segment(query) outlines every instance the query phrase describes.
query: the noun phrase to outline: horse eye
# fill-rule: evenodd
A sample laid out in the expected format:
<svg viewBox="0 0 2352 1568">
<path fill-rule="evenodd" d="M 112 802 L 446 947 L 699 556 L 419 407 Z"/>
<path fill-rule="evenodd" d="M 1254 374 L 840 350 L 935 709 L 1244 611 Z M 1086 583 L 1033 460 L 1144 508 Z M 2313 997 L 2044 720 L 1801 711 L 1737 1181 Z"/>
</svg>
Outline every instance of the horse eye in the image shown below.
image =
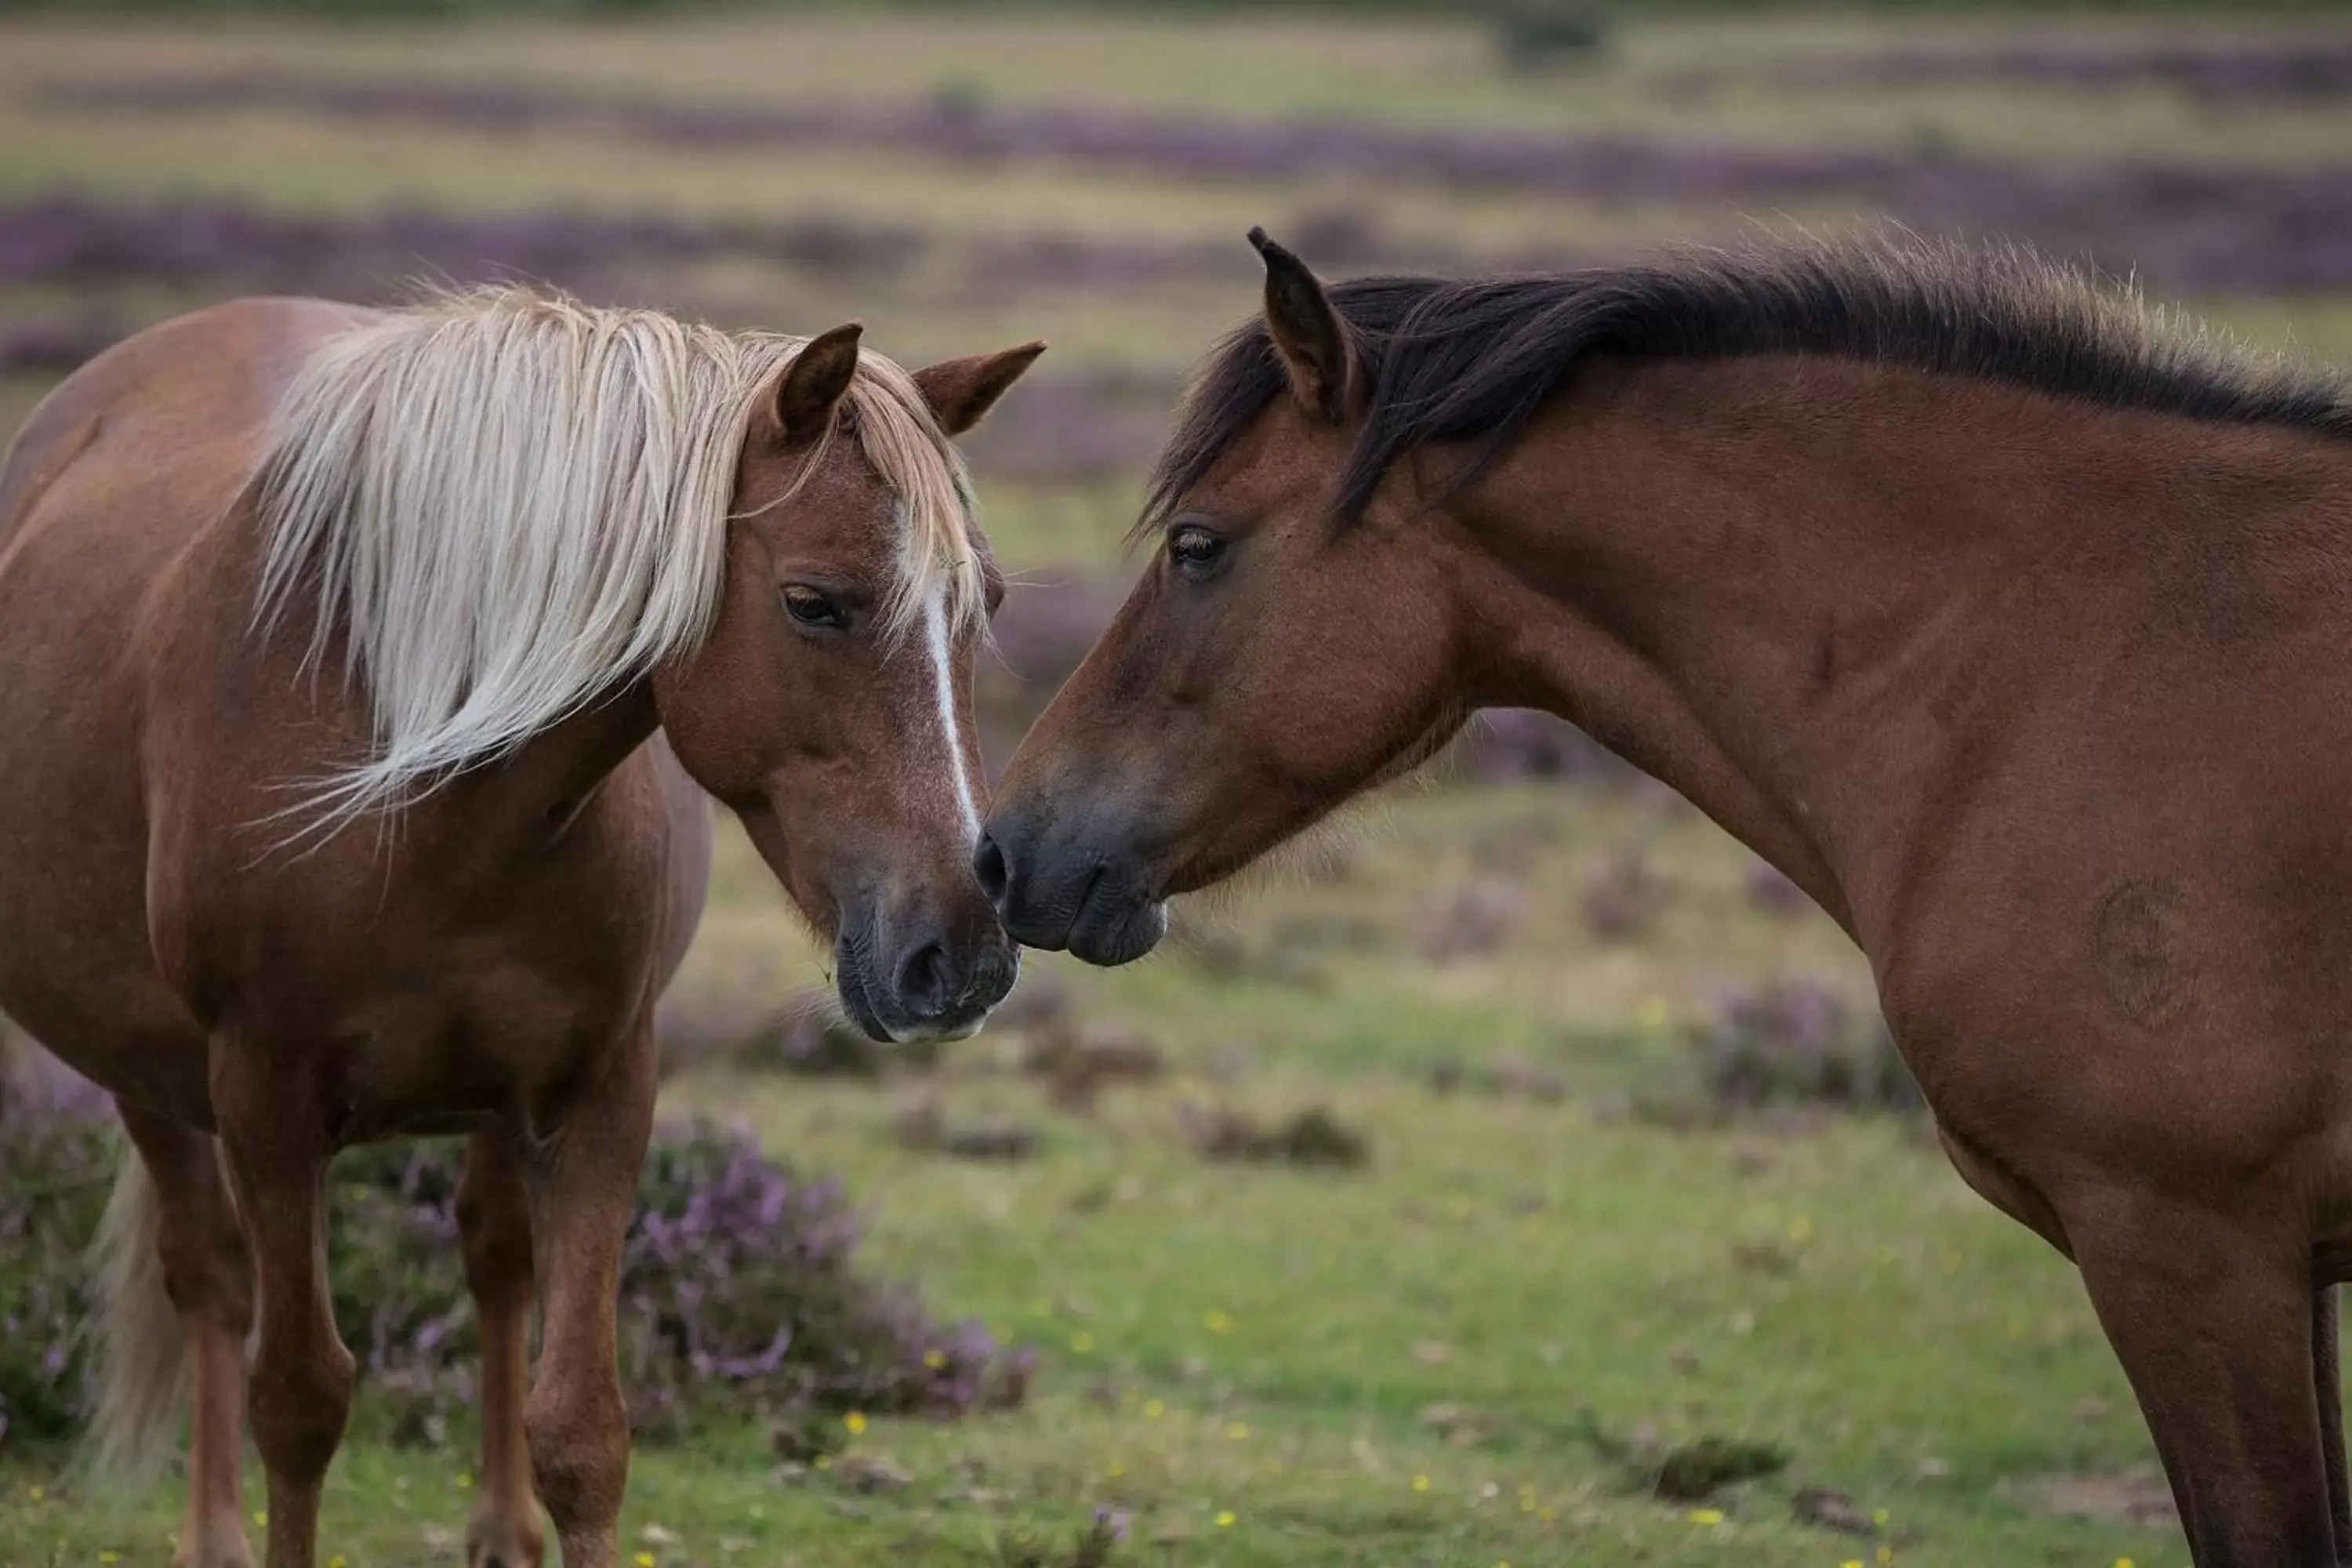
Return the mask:
<svg viewBox="0 0 2352 1568">
<path fill-rule="evenodd" d="M 814 627 L 842 627 L 845 624 L 844 617 L 829 597 L 818 590 L 801 584 L 790 584 L 782 589 L 782 596 L 786 609 L 794 621 L 803 626 Z"/>
<path fill-rule="evenodd" d="M 1169 535 L 1168 549 L 1171 558 L 1181 570 L 1198 575 L 1214 567 L 1226 552 L 1227 540 L 1207 528 L 1193 523 L 1175 528 Z"/>
</svg>

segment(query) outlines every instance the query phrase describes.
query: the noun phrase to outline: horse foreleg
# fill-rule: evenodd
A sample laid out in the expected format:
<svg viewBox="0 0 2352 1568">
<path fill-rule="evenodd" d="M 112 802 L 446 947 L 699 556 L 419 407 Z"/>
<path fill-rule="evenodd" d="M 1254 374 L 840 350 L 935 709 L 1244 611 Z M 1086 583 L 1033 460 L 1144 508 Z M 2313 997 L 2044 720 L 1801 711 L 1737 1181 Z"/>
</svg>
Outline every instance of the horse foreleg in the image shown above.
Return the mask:
<svg viewBox="0 0 2352 1568">
<path fill-rule="evenodd" d="M 236 1054 L 237 1041 L 215 1047 L 228 1054 L 226 1077 L 216 1074 L 215 1111 L 259 1285 L 260 1338 L 250 1381 L 250 1424 L 268 1477 L 267 1568 L 314 1568 L 321 1486 L 348 1417 L 354 1376 L 353 1359 L 337 1333 L 326 1281 L 324 1181 L 331 1152 L 323 1133 L 288 1108 L 301 1101 L 264 1064 Z"/>
<path fill-rule="evenodd" d="M 544 1547 L 523 1422 L 529 1362 L 528 1334 L 533 1300 L 532 1246 L 528 1198 L 508 1130 L 496 1127 L 473 1135 L 456 1201 L 467 1281 L 478 1314 L 481 1342 L 482 1488 L 468 1531 L 467 1568 L 539 1568 Z"/>
<path fill-rule="evenodd" d="M 252 1269 L 244 1237 L 220 1165 L 214 1137 L 121 1103 L 121 1119 L 153 1185 L 156 1208 L 153 1244 L 163 1273 L 163 1288 L 184 1333 L 192 1395 L 186 1507 L 173 1561 L 175 1568 L 250 1568 L 252 1561 L 242 1523 L 241 1476 L 246 1340 L 252 1320 Z M 163 1395 L 161 1390 L 116 1387 L 116 1380 L 164 1375 L 164 1360 L 149 1350 L 110 1344 L 110 1403 L 125 1420 L 140 1420 Z"/>
<path fill-rule="evenodd" d="M 535 1128 L 522 1155 L 542 1308 L 542 1349 L 526 1414 L 526 1428 L 538 1489 L 555 1527 L 564 1568 L 614 1568 L 618 1559 L 618 1520 L 628 1468 L 628 1426 L 617 1361 L 616 1299 L 621 1254 L 651 1125 L 657 1065 L 650 1026 L 639 1029 L 612 1063 L 544 1125 Z"/>
<path fill-rule="evenodd" d="M 2314 1282 L 2307 1242 L 2238 1215 L 2199 1211 L 2170 1198 L 2135 1194 L 2064 1214 L 2091 1299 L 2146 1415 L 2172 1489 L 2198 1568 L 2337 1568 L 2336 1513 L 2316 1381 L 2320 1362 L 2314 1338 Z"/>
</svg>

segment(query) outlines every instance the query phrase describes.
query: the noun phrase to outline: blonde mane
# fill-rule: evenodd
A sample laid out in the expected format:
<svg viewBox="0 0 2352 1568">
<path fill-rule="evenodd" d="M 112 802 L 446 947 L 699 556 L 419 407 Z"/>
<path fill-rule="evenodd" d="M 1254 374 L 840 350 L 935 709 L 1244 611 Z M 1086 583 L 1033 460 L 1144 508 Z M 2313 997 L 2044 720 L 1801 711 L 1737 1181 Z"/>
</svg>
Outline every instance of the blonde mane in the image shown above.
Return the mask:
<svg viewBox="0 0 2352 1568">
<path fill-rule="evenodd" d="M 373 718 L 374 755 L 317 784 L 305 800 L 329 825 L 415 799 L 455 773 L 507 755 L 527 739 L 705 637 L 719 603 L 735 474 L 757 394 L 808 340 L 774 334 L 731 334 L 645 310 L 599 309 L 534 289 L 509 287 L 439 295 L 334 336 L 304 366 L 274 412 L 252 481 L 267 543 L 257 616 L 271 626 L 310 588 L 318 610 L 309 658 L 320 661 L 338 630 L 345 640 L 345 677 L 362 679 Z M 937 603 L 958 623 L 981 614 L 982 594 L 964 470 L 908 374 L 869 350 L 846 397 L 856 441 L 901 505 L 901 566 L 884 616 L 893 636 Z"/>
</svg>

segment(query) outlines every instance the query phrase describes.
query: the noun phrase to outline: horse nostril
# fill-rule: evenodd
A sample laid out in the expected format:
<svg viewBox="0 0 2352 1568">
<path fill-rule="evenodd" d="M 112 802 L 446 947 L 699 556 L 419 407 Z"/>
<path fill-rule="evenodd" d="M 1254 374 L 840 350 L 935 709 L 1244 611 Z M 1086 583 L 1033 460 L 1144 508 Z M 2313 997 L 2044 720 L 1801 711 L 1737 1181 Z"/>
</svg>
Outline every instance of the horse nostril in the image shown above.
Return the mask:
<svg viewBox="0 0 2352 1568">
<path fill-rule="evenodd" d="M 896 988 L 902 1005 L 919 1016 L 930 1016 L 943 1011 L 951 995 L 952 986 L 949 962 L 943 946 L 935 941 L 923 943 L 901 963 Z"/>
<path fill-rule="evenodd" d="M 992 903 L 1001 908 L 1009 882 L 1009 867 L 1005 857 L 993 837 L 983 833 L 975 850 L 972 860 L 972 870 L 981 889 Z"/>
</svg>

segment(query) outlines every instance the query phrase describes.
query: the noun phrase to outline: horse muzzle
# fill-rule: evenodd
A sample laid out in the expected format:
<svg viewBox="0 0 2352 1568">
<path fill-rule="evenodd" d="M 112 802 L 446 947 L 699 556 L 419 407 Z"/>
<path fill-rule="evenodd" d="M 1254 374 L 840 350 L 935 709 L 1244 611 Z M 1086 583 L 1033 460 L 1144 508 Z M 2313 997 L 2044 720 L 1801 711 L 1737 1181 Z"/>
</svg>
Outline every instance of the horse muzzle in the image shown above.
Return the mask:
<svg viewBox="0 0 2352 1568">
<path fill-rule="evenodd" d="M 845 923 L 835 944 L 836 985 L 843 1005 L 853 1022 L 877 1040 L 898 1043 L 961 1039 L 978 1032 L 991 1012 L 1008 994 L 1019 973 L 1019 950 L 1000 932 L 959 942 L 949 932 L 919 926 L 895 941 L 887 940 L 874 923 Z"/>
<path fill-rule="evenodd" d="M 1068 951 L 1087 963 L 1111 967 L 1139 959 L 1157 945 L 1168 928 L 1165 903 L 1153 890 L 1148 871 L 1138 855 L 1078 835 L 1046 837 L 1029 820 L 1013 815 L 993 820 L 981 837 L 973 859 L 973 873 L 1010 936 L 1023 945 L 1046 951 Z"/>
</svg>

